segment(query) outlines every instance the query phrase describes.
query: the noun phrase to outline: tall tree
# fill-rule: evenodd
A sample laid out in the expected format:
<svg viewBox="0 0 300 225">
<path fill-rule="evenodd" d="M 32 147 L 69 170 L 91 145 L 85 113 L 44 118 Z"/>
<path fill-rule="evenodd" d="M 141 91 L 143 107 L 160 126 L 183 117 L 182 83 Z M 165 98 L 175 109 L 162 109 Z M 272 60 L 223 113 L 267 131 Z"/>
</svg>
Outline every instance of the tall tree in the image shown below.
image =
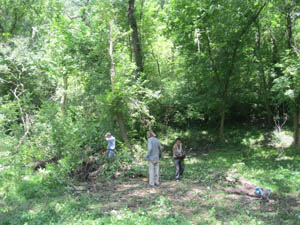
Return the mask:
<svg viewBox="0 0 300 225">
<path fill-rule="evenodd" d="M 232 102 L 231 96 L 231 92 L 234 88 L 232 82 L 239 80 L 241 69 L 240 63 L 244 59 L 243 55 L 246 54 L 246 50 L 251 40 L 251 30 L 268 1 L 260 3 L 254 1 L 220 1 L 212 3 L 211 1 L 189 1 L 181 0 L 179 1 L 171 1 L 172 10 L 169 23 L 172 28 L 172 33 L 174 34 L 176 43 L 182 46 L 181 50 L 183 55 L 189 55 L 185 58 L 190 62 L 189 69 L 190 70 L 199 72 L 197 80 L 198 88 L 203 87 L 199 92 L 203 96 L 210 96 L 210 101 L 203 99 L 208 108 L 212 109 L 219 114 L 219 136 L 220 140 L 224 140 L 224 127 L 226 115 Z"/>
<path fill-rule="evenodd" d="M 232 47 L 231 51 L 232 50 L 229 54 L 229 60 L 227 63 L 226 67 L 227 67 L 226 71 L 224 75 L 223 85 L 223 91 L 221 91 L 221 100 L 222 98 L 221 105 L 220 123 L 219 132 L 219 137 L 222 141 L 224 138 L 224 124 L 226 111 L 226 107 L 229 87 L 230 83 L 230 79 L 234 72 L 235 66 L 237 62 L 238 52 L 241 46 L 241 41 L 242 41 L 244 37 L 250 29 L 251 25 L 255 22 L 263 9 L 265 7 L 266 3 L 264 3 L 261 7 L 257 9 L 257 11 L 253 13 L 251 9 L 244 15 L 248 17 L 248 18 L 245 24 L 241 26 L 239 30 L 235 34 L 235 35 L 232 39 L 227 41 L 227 45 Z M 217 71 L 216 75 L 218 80 L 220 80 L 219 76 Z"/>
<path fill-rule="evenodd" d="M 294 8 L 297 6 L 295 2 L 290 3 L 289 1 L 285 6 L 286 27 L 287 37 L 287 48 L 291 57 L 294 57 L 298 53 L 293 49 L 298 47 L 293 43 L 296 43 L 293 36 L 293 21 L 292 14 L 294 14 Z M 292 84 L 293 88 L 294 92 L 295 92 L 293 102 L 293 132 L 294 146 L 296 147 L 300 146 L 299 143 L 299 126 L 300 106 L 300 92 L 297 92 L 298 85 L 295 83 Z"/>
<path fill-rule="evenodd" d="M 114 50 L 114 42 L 115 40 L 113 34 L 114 24 L 113 20 L 111 21 L 110 22 L 110 29 L 109 46 L 110 64 L 111 65 L 110 72 L 110 77 L 112 89 L 112 91 L 114 86 L 115 80 L 115 73 L 116 75 L 115 69 Z M 123 141 L 129 146 L 129 140 L 127 134 L 126 128 L 123 115 L 122 116 L 122 112 L 118 111 L 115 115 L 119 126 Z"/>
<path fill-rule="evenodd" d="M 128 19 L 130 26 L 132 30 L 131 37 L 132 44 L 133 46 L 135 62 L 137 67 L 137 71 L 139 72 L 143 72 L 144 71 L 143 62 L 143 58 L 141 45 L 139 37 L 138 27 L 135 14 L 135 0 L 129 0 L 128 5 Z"/>
<path fill-rule="evenodd" d="M 267 122 L 269 128 L 271 127 L 272 121 L 271 100 L 270 95 L 271 97 L 271 88 L 269 84 L 270 78 L 266 72 L 266 67 L 262 53 L 262 40 L 261 25 L 259 20 L 256 24 L 257 30 L 256 45 L 254 53 L 256 57 L 259 69 L 259 73 L 260 81 L 259 83 L 262 91 L 262 95 L 265 108 L 266 112 Z"/>
</svg>

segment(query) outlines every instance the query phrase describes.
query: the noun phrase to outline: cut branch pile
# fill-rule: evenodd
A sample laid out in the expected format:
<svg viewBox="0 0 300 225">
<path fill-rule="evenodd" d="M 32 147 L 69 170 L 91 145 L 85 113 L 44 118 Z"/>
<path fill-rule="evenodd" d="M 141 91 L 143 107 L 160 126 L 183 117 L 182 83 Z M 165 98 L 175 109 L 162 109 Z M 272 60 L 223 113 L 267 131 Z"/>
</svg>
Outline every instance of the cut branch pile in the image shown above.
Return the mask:
<svg viewBox="0 0 300 225">
<path fill-rule="evenodd" d="M 92 157 L 92 156 L 85 159 L 80 167 L 75 170 L 72 174 L 75 179 L 82 181 L 95 180 L 98 176 L 100 169 L 100 165 L 96 157 Z"/>
</svg>

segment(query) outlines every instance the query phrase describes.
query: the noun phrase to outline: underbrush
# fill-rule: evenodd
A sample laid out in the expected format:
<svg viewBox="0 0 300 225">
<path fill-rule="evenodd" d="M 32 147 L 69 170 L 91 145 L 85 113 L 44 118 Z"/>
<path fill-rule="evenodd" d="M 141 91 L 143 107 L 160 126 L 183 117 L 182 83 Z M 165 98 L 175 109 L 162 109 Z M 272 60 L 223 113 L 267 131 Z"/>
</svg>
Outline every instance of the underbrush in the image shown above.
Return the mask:
<svg viewBox="0 0 300 225">
<path fill-rule="evenodd" d="M 271 134 L 269 137 L 266 132 L 253 129 L 236 129 L 227 130 L 226 142 L 222 144 L 215 141 L 209 130 L 194 131 L 170 132 L 163 136 L 159 137 L 164 146 L 163 158 L 160 167 L 160 172 L 162 184 L 166 183 L 160 193 L 152 194 L 154 200 L 149 206 L 148 197 L 144 197 L 140 205 L 132 207 L 121 202 L 127 192 L 120 192 L 113 184 L 114 180 L 126 186 L 131 179 L 136 179 L 137 185 L 136 190 L 147 190 L 146 182 L 141 179 L 148 176 L 147 166 L 143 158 L 146 153 L 145 142 L 133 144 L 133 148 L 118 152 L 114 160 L 106 159 L 103 154 L 92 154 L 99 166 L 94 180 L 84 180 L 84 185 L 89 186 L 97 185 L 98 189 L 87 189 L 80 193 L 74 193 L 73 185 L 81 183 L 77 180 L 72 179 L 68 164 L 68 159 L 61 160 L 56 164 L 49 164 L 46 168 L 35 171 L 27 167 L 7 151 L 0 151 L 0 224 L 128 224 L 220 224 L 298 224 L 296 206 L 300 200 L 300 194 L 298 188 L 300 184 L 300 155 L 291 147 L 287 147 L 284 140 L 277 137 L 285 137 L 290 135 L 289 131 L 285 131 L 284 135 Z M 229 196 L 221 189 L 229 185 L 225 180 L 229 173 L 239 179 L 243 178 L 258 186 L 271 189 L 271 203 L 256 201 L 245 202 L 241 199 L 228 200 Z M 185 171 L 181 186 L 173 196 L 163 189 L 173 185 L 174 175 L 174 169 L 173 160 L 170 156 L 175 137 L 182 137 L 187 150 L 191 149 L 185 161 Z M 197 199 L 186 200 L 186 193 L 196 187 L 201 188 L 202 192 L 196 195 Z M 193 211 L 193 216 L 188 216 L 187 210 Z M 133 195 L 124 198 L 129 201 Z M 176 198 L 181 199 L 182 204 L 177 202 Z M 67 173 L 61 170 L 66 169 Z"/>
</svg>

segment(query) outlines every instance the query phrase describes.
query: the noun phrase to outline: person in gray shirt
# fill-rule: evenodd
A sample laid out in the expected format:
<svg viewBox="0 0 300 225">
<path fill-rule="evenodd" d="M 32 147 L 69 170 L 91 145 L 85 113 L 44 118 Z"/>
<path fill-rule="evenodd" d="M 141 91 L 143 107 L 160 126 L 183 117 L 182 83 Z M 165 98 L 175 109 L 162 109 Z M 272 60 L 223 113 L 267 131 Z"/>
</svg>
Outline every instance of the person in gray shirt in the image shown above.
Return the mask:
<svg viewBox="0 0 300 225">
<path fill-rule="evenodd" d="M 156 137 L 155 133 L 151 131 L 149 131 L 147 132 L 148 144 L 148 153 L 146 157 L 144 158 L 148 161 L 149 171 L 149 184 L 150 186 L 159 185 L 159 159 L 161 152 L 162 148 L 161 145 L 159 141 Z"/>
</svg>

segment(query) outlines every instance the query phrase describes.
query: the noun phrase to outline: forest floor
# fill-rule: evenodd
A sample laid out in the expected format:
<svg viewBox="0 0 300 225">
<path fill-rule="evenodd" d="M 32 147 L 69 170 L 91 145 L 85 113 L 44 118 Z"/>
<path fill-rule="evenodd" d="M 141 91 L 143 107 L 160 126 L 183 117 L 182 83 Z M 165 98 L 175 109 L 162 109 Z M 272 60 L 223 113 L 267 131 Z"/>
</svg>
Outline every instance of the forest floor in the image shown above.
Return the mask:
<svg viewBox="0 0 300 225">
<path fill-rule="evenodd" d="M 215 146 L 209 149 L 194 152 L 185 159 L 185 170 L 183 179 L 179 182 L 174 181 L 174 167 L 172 159 L 166 155 L 160 164 L 161 186 L 152 188 L 147 185 L 147 166 L 145 162 L 136 166 L 134 170 L 139 176 L 134 178 L 130 176 L 124 176 L 117 179 L 99 179 L 87 182 L 81 182 L 75 181 L 68 185 L 63 184 L 54 186 L 49 184 L 47 180 L 40 178 L 46 172 L 42 170 L 35 175 L 11 182 L 11 184 L 0 182 L 0 224 L 118 224 L 122 225 L 131 224 L 166 224 L 242 224 L 260 224 L 293 225 L 300 224 L 296 214 L 300 212 L 299 206 L 300 202 L 299 188 L 300 182 L 300 156 L 291 148 L 280 148 L 265 142 L 264 138 L 251 135 L 244 141 L 238 140 L 234 143 L 223 146 Z M 271 189 L 270 201 L 267 201 L 241 194 L 229 194 L 225 189 L 239 186 L 234 180 L 244 179 L 257 186 Z M 232 178 L 232 182 L 226 178 Z"/>
<path fill-rule="evenodd" d="M 204 180 L 188 177 L 182 179 L 179 183 L 166 176 L 167 180 L 162 180 L 160 187 L 149 187 L 145 178 L 138 178 L 122 180 L 113 180 L 107 183 L 79 183 L 77 187 L 83 191 L 77 191 L 77 195 L 88 194 L 90 199 L 97 199 L 98 201 L 93 200 L 93 204 L 89 204 L 87 208 L 95 213 L 103 213 L 107 216 L 115 216 L 122 221 L 124 209 L 128 210 L 132 213 L 136 213 L 141 216 L 146 215 L 150 216 L 155 223 L 153 224 L 169 224 L 169 219 L 173 218 L 176 224 L 283 224 L 298 224 L 295 215 L 299 210 L 300 198 L 297 193 L 281 193 L 277 191 L 273 192 L 269 201 L 241 194 L 230 194 L 224 190 L 229 187 L 237 187 L 239 184 L 226 181 L 227 176 L 234 177 L 241 179 L 242 175 L 238 173 L 236 168 L 225 172 L 210 170 L 210 174 Z M 186 160 L 186 171 L 190 170 L 193 171 L 197 166 L 196 170 L 201 170 L 201 164 L 195 165 L 196 158 Z M 170 158 L 162 162 L 162 167 L 170 166 Z"/>
<path fill-rule="evenodd" d="M 163 182 L 159 187 L 151 188 L 140 179 L 131 179 L 125 182 L 121 182 L 115 181 L 108 184 L 97 184 L 89 185 L 89 194 L 91 199 L 98 199 L 101 201 L 93 201 L 94 203 L 89 205 L 86 209 L 94 211 L 94 213 L 107 212 L 107 216 L 114 216 L 122 218 L 123 209 L 127 209 L 134 213 L 146 214 L 150 215 L 157 224 L 164 224 L 163 220 L 168 221 L 166 218 L 174 218 L 180 224 L 242 224 L 246 223 L 251 224 L 294 224 L 295 219 L 292 219 L 296 213 L 300 203 L 300 199 L 295 193 L 284 197 L 273 194 L 270 200 L 266 201 L 244 195 L 230 194 L 224 191 L 223 186 L 219 185 L 214 187 L 207 186 L 198 182 L 193 182 L 185 179 L 181 182 L 169 181 Z M 281 217 L 283 212 L 286 216 Z"/>
</svg>

